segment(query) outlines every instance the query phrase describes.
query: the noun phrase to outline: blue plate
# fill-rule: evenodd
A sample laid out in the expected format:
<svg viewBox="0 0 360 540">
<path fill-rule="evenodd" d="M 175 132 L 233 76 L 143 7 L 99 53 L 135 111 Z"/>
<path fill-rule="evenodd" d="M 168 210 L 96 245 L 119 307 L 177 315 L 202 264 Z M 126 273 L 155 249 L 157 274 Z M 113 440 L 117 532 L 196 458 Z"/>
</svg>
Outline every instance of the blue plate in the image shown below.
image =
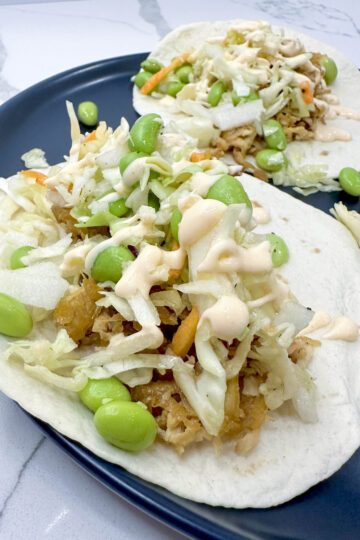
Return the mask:
<svg viewBox="0 0 360 540">
<path fill-rule="evenodd" d="M 67 439 L 47 425 L 34 419 L 41 430 L 92 475 L 120 495 L 140 508 L 182 532 L 193 537 L 221 540 L 248 539 L 262 539 L 335 540 L 360 538 L 360 455 L 359 451 L 333 476 L 286 504 L 274 508 L 261 510 L 257 509 L 238 510 L 212 507 L 180 498 L 161 488 L 137 478 L 123 469 L 102 460 L 81 446 Z M 137 116 L 132 107 L 130 78 L 136 71 L 145 54 L 136 54 L 108 60 L 73 69 L 41 82 L 16 96 L 0 107 L 0 176 L 8 176 L 24 167 L 19 157 L 30 148 L 37 147 L 44 149 L 49 163 L 56 163 L 67 153 L 70 145 L 69 126 L 65 108 L 65 100 L 69 99 L 76 104 L 84 100 L 91 100 L 99 104 L 99 117 L 112 126 L 118 125 L 120 118 L 124 115 L 131 124 Z M 343 200 L 348 206 L 359 209 L 358 199 L 337 192 L 329 194 L 319 193 L 306 198 L 306 202 L 327 211 L 337 200 Z M 300 195 L 290 191 L 292 195 L 302 199 Z"/>
</svg>

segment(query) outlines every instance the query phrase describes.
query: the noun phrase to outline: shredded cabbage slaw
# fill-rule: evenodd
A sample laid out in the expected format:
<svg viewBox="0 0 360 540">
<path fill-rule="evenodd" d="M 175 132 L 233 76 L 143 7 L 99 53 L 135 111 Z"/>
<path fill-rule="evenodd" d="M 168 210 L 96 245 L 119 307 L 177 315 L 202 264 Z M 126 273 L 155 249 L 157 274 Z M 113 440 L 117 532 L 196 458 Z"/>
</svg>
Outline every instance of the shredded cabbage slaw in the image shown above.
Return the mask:
<svg viewBox="0 0 360 540">
<path fill-rule="evenodd" d="M 101 121 L 91 141 L 82 135 L 71 103 L 66 103 L 70 119 L 72 146 L 64 162 L 49 167 L 41 150 L 36 149 L 24 155 L 25 164 L 48 177 L 42 185 L 20 172 L 0 183 L 1 287 L 26 304 L 32 311 L 36 324 L 29 338 L 11 342 L 6 354 L 9 361 L 21 360 L 27 372 L 45 383 L 73 392 L 81 390 L 88 380 L 116 376 L 131 388 L 151 383 L 155 373 L 171 372 L 176 384 L 209 435 L 217 437 L 224 421 L 224 406 L 229 381 L 242 374 L 253 395 L 262 395 L 268 410 L 274 410 L 289 399 L 304 422 L 316 422 L 315 386 L 304 363 L 294 363 L 289 356 L 288 349 L 299 331 L 309 323 L 309 311 L 298 303 L 271 264 L 270 245 L 264 236 L 257 234 L 252 213 L 245 205 L 226 205 L 214 200 L 220 219 L 206 227 L 189 217 L 197 205 L 206 207 L 211 202 L 203 198 L 210 186 L 228 170 L 227 166 L 215 158 L 193 163 L 190 156 L 197 149 L 192 138 L 181 133 L 162 133 L 159 137 L 157 149 L 151 156 L 135 160 L 121 175 L 118 165 L 120 158 L 128 153 L 129 126 L 124 118 L 114 131 Z M 137 258 L 125 266 L 122 278 L 118 283 L 98 283 L 100 297 L 96 302 L 97 309 L 112 309 L 126 322 L 136 325 L 137 331 L 129 335 L 114 332 L 105 346 L 78 345 L 65 330 L 54 323 L 54 310 L 61 299 L 78 290 L 84 276 L 91 276 L 91 267 L 97 255 L 109 245 L 128 245 L 137 250 Z M 178 317 L 195 307 L 200 312 L 193 345 L 184 358 L 174 353 L 171 342 L 163 351 L 164 331 L 159 314 L 164 307 Z M 54 205 L 68 209 L 79 230 L 92 220 L 109 229 L 89 237 L 90 226 L 82 237 L 74 239 L 54 217 Z M 108 213 L 108 199 L 100 197 L 107 192 L 116 197 L 125 197 L 130 213 L 119 218 Z M 25 244 L 35 248 L 22 260 L 28 267 L 14 271 L 9 270 L 9 258 L 13 250 Z M 182 211 L 184 224 L 180 225 L 179 242 L 175 249 L 170 229 L 171 214 L 178 208 Z M 229 333 L 219 327 L 219 315 L 226 317 L 229 304 L 241 324 Z M 249 258 L 255 249 L 262 252 L 263 268 L 256 261 L 251 272 Z M 127 278 L 135 284 L 129 293 L 118 294 Z M 246 94 L 248 78 L 245 70 L 237 88 Z M 156 210 L 148 205 L 150 192 L 158 198 L 160 207 Z M 176 265 L 179 273 L 169 280 L 169 273 Z M 150 266 L 142 269 L 141 261 L 151 262 Z M 190 236 L 185 229 L 186 218 L 190 226 Z M 219 59 L 219 69 L 225 67 Z"/>
</svg>

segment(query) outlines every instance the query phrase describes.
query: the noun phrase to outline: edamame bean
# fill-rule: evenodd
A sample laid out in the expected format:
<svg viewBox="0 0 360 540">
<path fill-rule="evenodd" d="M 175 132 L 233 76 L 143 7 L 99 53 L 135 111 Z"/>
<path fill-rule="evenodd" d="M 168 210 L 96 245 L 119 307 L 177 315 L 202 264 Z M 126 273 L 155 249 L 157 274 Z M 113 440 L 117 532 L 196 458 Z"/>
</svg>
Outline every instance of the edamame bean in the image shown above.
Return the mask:
<svg viewBox="0 0 360 540">
<path fill-rule="evenodd" d="M 238 95 L 234 90 L 231 94 L 233 105 L 236 106 L 241 102 L 241 103 L 245 103 L 251 101 L 259 99 L 259 97 L 257 93 L 252 89 L 251 88 L 248 96 L 238 96 Z"/>
<path fill-rule="evenodd" d="M 217 106 L 218 105 L 225 90 L 225 85 L 223 81 L 219 80 L 212 85 L 208 94 L 208 103 L 213 107 Z"/>
<path fill-rule="evenodd" d="M 141 152 L 130 152 L 132 153 L 127 154 L 120 159 L 119 166 L 120 171 L 121 175 L 122 175 L 127 167 L 136 159 L 143 157 L 147 157 L 148 154 Z"/>
<path fill-rule="evenodd" d="M 280 123 L 273 119 L 268 119 L 263 125 L 263 130 L 264 138 L 268 146 L 272 149 L 280 150 L 284 150 L 287 145 L 287 141 L 286 136 Z"/>
<path fill-rule="evenodd" d="M 153 74 L 151 72 L 147 71 L 140 71 L 135 75 L 134 82 L 136 86 L 140 89 L 142 88 L 142 87 L 149 78 L 152 77 Z"/>
<path fill-rule="evenodd" d="M 160 207 L 160 202 L 158 198 L 155 194 L 150 191 L 148 197 L 148 206 L 149 206 L 155 209 L 156 213 L 159 209 Z"/>
<path fill-rule="evenodd" d="M 156 73 L 162 69 L 163 65 L 156 60 L 151 58 L 148 58 L 143 61 L 140 65 L 143 70 L 151 73 L 152 74 Z"/>
<path fill-rule="evenodd" d="M 11 256 L 10 259 L 10 266 L 13 270 L 26 267 L 27 265 L 24 264 L 21 259 L 27 255 L 30 251 L 34 249 L 32 246 L 22 246 L 14 251 Z"/>
<path fill-rule="evenodd" d="M 127 388 L 120 382 L 121 381 L 114 376 L 106 379 L 89 379 L 85 387 L 78 393 L 81 400 L 88 408 L 94 412 L 96 412 L 99 407 L 103 405 L 103 399 L 118 399 L 124 401 L 131 401 L 131 396 Z"/>
<path fill-rule="evenodd" d="M 172 235 L 176 242 L 178 242 L 178 237 L 179 225 L 181 221 L 182 217 L 182 215 L 181 211 L 177 208 L 173 211 L 170 222 L 170 227 Z"/>
<path fill-rule="evenodd" d="M 183 65 L 178 68 L 175 72 L 178 78 L 181 83 L 188 84 L 190 80 L 190 77 L 193 72 L 192 66 L 188 65 Z"/>
<path fill-rule="evenodd" d="M 180 82 L 174 81 L 168 84 L 166 91 L 166 94 L 171 96 L 175 98 L 176 96 L 182 89 L 185 85 Z"/>
<path fill-rule="evenodd" d="M 266 234 L 266 236 L 271 246 L 272 256 L 272 260 L 274 267 L 278 267 L 285 263 L 289 260 L 289 251 L 287 246 L 284 240 L 280 237 L 273 233 Z"/>
<path fill-rule="evenodd" d="M 159 133 L 163 123 L 160 115 L 154 113 L 150 113 L 139 118 L 132 127 L 130 131 L 130 137 L 128 143 L 130 150 L 133 151 L 143 152 L 150 155 L 155 149 Z"/>
<path fill-rule="evenodd" d="M 266 149 L 259 151 L 256 155 L 256 162 L 259 167 L 264 170 L 270 172 L 276 172 L 287 166 L 287 159 L 285 155 L 280 151 L 272 149 Z"/>
<path fill-rule="evenodd" d="M 111 281 L 115 283 L 120 280 L 122 275 L 123 265 L 125 262 L 134 260 L 134 256 L 128 248 L 124 246 L 111 246 L 99 253 L 95 260 L 91 270 L 91 274 L 94 279 L 100 282 Z"/>
<path fill-rule="evenodd" d="M 238 204 L 245 203 L 248 208 L 252 209 L 252 205 L 250 200 L 248 196 L 241 183 L 235 178 L 229 175 L 224 175 L 216 181 L 210 188 L 206 196 L 207 199 L 214 199 L 222 202 L 227 205 L 234 204 Z"/>
<path fill-rule="evenodd" d="M 320 61 L 320 63 L 323 67 L 325 71 L 324 74 L 324 78 L 327 85 L 331 85 L 333 83 L 337 76 L 338 72 L 336 64 L 333 59 L 327 56 L 323 56 Z"/>
<path fill-rule="evenodd" d="M 80 121 L 87 126 L 95 126 L 98 121 L 98 108 L 96 104 L 91 101 L 83 101 L 78 106 L 78 116 Z"/>
<path fill-rule="evenodd" d="M 25 337 L 31 332 L 33 325 L 32 319 L 26 307 L 20 302 L 14 298 L 3 293 L 0 293 L 0 333 L 12 337 Z"/>
<path fill-rule="evenodd" d="M 123 450 L 133 452 L 138 452 L 147 448 L 154 442 L 157 431 L 157 424 L 153 416 L 148 410 L 138 403 L 128 401 L 114 400 L 99 407 L 94 416 L 95 427 L 103 438 L 111 444 Z"/>
<path fill-rule="evenodd" d="M 121 198 L 117 200 L 109 203 L 109 209 L 110 213 L 117 217 L 121 217 L 125 215 L 128 211 L 130 209 L 126 206 L 125 202 L 125 198 Z"/>
<path fill-rule="evenodd" d="M 340 184 L 344 191 L 354 196 L 360 196 L 360 173 L 355 169 L 350 167 L 346 167 L 341 170 L 339 174 L 339 180 Z"/>
</svg>

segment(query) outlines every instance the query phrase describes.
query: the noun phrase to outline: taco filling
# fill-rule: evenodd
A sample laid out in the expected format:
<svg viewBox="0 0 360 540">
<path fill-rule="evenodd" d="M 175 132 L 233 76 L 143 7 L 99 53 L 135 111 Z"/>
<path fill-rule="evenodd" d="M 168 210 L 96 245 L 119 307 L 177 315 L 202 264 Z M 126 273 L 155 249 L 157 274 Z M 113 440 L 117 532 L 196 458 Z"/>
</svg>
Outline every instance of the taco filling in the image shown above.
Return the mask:
<svg viewBox="0 0 360 540">
<path fill-rule="evenodd" d="M 7 343 L 1 359 L 1 389 L 32 412 L 108 460 L 135 467 L 171 446 L 169 461 L 207 455 L 208 463 L 231 454 L 233 460 L 255 452 L 264 432 L 277 422 L 277 415 L 286 405 L 295 425 L 323 425 L 323 407 L 317 395 L 317 383 L 326 397 L 326 381 L 311 373 L 312 359 L 322 347 L 318 339 L 356 341 L 359 327 L 349 319 L 315 312 L 297 301 L 280 269 L 290 266 L 293 255 L 291 228 L 283 240 L 277 223 L 271 233 L 263 229 L 271 221 L 268 208 L 247 194 L 243 184 L 257 185 L 254 179 L 230 176 L 228 166 L 216 159 L 197 155 L 196 163 L 190 158 L 198 150 L 187 140 L 162 131 L 162 119 L 156 114 L 141 117 L 130 130 L 126 120 L 114 131 L 101 122 L 96 130 L 86 136 L 82 135 L 72 105 L 68 103 L 71 126 L 72 145 L 66 161 L 50 167 L 36 149 L 23 156 L 28 168 L 1 183 L 2 270 L 0 283 L 1 333 L 16 338 Z M 5 313 L 16 307 L 19 317 L 12 327 Z M 150 466 L 148 478 L 172 487 L 162 474 L 152 475 Z M 198 500 L 208 500 L 201 495 L 185 494 Z M 204 444 L 210 446 L 211 454 L 204 454 Z"/>
<path fill-rule="evenodd" d="M 333 84 L 338 74 L 337 64 L 329 55 L 316 48 L 320 43 L 307 43 L 306 36 L 299 37 L 273 28 L 265 21 L 231 21 L 215 23 L 200 23 L 179 28 L 167 36 L 142 64 L 139 72 L 134 78 L 134 106 L 143 115 L 150 107 L 171 119 L 178 120 L 178 130 L 192 131 L 184 119 L 185 115 L 196 118 L 206 131 L 212 155 L 218 157 L 230 152 L 236 162 L 250 170 L 262 171 L 261 178 L 271 176 L 279 183 L 290 183 L 300 186 L 304 183 L 304 176 L 318 176 L 318 189 L 336 189 L 336 183 L 325 181 L 328 171 L 332 176 L 332 171 L 321 165 L 328 148 L 319 149 L 318 161 L 313 162 L 317 152 L 313 143 L 350 142 L 359 128 L 352 125 L 360 119 L 360 111 L 356 110 L 357 102 L 351 108 L 340 106 L 340 98 L 344 98 L 342 87 Z M 311 168 L 296 171 L 296 165 L 308 165 L 301 155 L 293 155 L 286 151 L 287 145 L 295 142 L 306 143 L 311 159 Z M 178 54 L 180 47 L 188 47 L 169 64 L 168 56 Z M 332 121 L 340 117 L 345 120 L 338 124 Z M 297 153 L 301 153 L 301 145 Z"/>
</svg>

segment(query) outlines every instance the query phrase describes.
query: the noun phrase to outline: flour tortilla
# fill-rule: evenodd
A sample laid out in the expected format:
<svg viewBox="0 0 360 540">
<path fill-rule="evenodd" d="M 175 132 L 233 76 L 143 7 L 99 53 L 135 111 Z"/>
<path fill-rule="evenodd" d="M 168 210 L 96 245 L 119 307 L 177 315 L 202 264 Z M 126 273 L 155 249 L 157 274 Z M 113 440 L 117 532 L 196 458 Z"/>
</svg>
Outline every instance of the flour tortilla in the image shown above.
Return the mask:
<svg viewBox="0 0 360 540">
<path fill-rule="evenodd" d="M 358 155 L 358 149 L 360 145 L 360 121 L 338 118 L 334 120 L 327 120 L 327 125 L 334 126 L 348 131 L 352 135 L 352 140 L 347 142 L 339 141 L 327 143 L 316 141 L 291 142 L 287 148 L 287 154 L 296 159 L 301 158 L 301 165 L 328 165 L 328 177 L 337 178 L 340 170 L 344 167 L 353 167 L 358 170 L 359 166 Z M 297 38 L 304 44 L 306 51 L 325 53 L 336 61 L 338 72 L 338 77 L 329 89 L 340 99 L 341 105 L 360 111 L 360 73 L 357 67 L 346 57 L 334 48 L 322 42 L 292 30 L 272 26 L 275 32 L 284 31 L 285 37 Z M 214 23 L 202 22 L 181 26 L 172 31 L 160 42 L 151 55 L 165 65 L 169 64 L 172 58 L 184 52 L 198 47 L 207 39 L 211 37 L 225 36 L 230 29 L 246 21 L 239 19 L 230 21 L 219 21 Z M 153 112 L 157 112 L 162 115 L 165 121 L 186 118 L 184 113 L 170 114 L 168 108 L 161 105 L 158 99 L 142 95 L 134 84 L 133 97 L 133 104 L 136 111 L 141 115 Z"/>
<path fill-rule="evenodd" d="M 108 444 L 96 431 L 93 421 L 93 415 L 80 401 L 77 394 L 57 389 L 35 379 L 25 373 L 20 363 L 4 361 L 4 355 L 0 353 L 0 389 L 29 412 L 70 438 L 80 443 L 105 460 L 115 463 L 146 480 L 158 484 L 183 497 L 212 505 L 240 508 L 247 507 L 267 507 L 284 503 L 332 474 L 348 460 L 360 444 L 360 402 L 359 343 L 347 343 L 339 341 L 324 341 L 321 347 L 315 350 L 314 359 L 309 368 L 318 388 L 318 409 L 319 421 L 315 424 L 304 424 L 288 406 L 273 415 L 274 421 L 265 423 L 262 429 L 258 446 L 246 457 L 235 455 L 231 445 L 224 445 L 223 454 L 216 459 L 211 443 L 196 445 L 180 457 L 170 448 L 159 442 L 138 455 L 123 452 Z M 325 309 L 334 316 L 344 314 L 360 322 L 360 251 L 350 233 L 332 217 L 278 190 L 247 175 L 242 175 L 241 179 L 251 199 L 260 202 L 272 212 L 271 224 L 261 227 L 265 231 L 274 231 L 284 238 L 290 249 L 291 259 L 280 272 L 289 280 L 292 291 L 302 303 L 316 310 Z M 6 339 L 2 337 L 0 345 L 2 353 L 6 347 Z"/>
</svg>

